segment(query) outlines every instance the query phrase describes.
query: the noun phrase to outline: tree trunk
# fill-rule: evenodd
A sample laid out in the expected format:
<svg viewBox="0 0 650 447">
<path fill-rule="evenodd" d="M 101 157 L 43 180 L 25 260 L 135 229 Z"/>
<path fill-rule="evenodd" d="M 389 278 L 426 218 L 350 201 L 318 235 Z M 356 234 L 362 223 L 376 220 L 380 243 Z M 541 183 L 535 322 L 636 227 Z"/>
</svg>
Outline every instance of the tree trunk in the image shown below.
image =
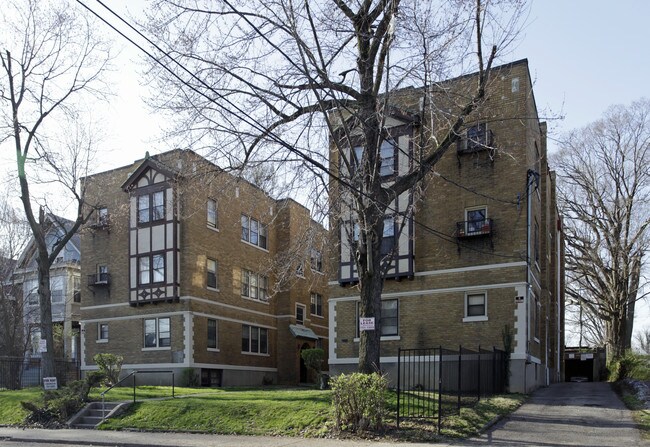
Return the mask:
<svg viewBox="0 0 650 447">
<path fill-rule="evenodd" d="M 37 261 L 39 278 L 38 289 L 40 308 L 40 318 L 41 336 L 46 342 L 46 351 L 42 353 L 42 358 L 41 365 L 43 377 L 55 377 L 54 357 L 55 357 L 53 330 L 50 283 L 50 267 L 48 257 L 47 247 L 38 247 L 38 252 Z"/>
</svg>

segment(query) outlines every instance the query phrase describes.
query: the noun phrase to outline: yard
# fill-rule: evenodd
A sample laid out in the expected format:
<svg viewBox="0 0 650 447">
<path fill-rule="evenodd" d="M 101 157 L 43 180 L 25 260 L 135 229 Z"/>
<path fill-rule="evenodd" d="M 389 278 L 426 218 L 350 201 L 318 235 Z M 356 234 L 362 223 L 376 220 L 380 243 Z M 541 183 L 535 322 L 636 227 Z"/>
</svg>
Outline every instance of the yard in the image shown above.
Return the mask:
<svg viewBox="0 0 650 447">
<path fill-rule="evenodd" d="M 305 388 L 282 388 L 276 387 L 252 389 L 175 388 L 176 399 L 171 399 L 171 387 L 157 387 L 137 386 L 136 401 L 124 415 L 106 421 L 101 427 L 108 430 L 132 429 L 255 435 L 275 435 L 316 437 L 330 434 L 333 428 L 331 404 L 331 392 Z M 483 399 L 476 407 L 461 409 L 461 415 L 448 417 L 443 424 L 443 435 L 457 437 L 467 437 L 475 434 L 489 421 L 499 414 L 509 413 L 519 406 L 524 398 L 521 394 Z M 437 432 L 428 424 L 405 422 L 398 431 L 395 427 L 396 394 L 390 390 L 387 394 L 388 426 L 385 435 L 391 438 L 403 440 L 432 440 L 437 438 Z M 13 425 L 21 423 L 26 414 L 20 405 L 20 401 L 39 402 L 41 389 L 33 388 L 25 390 L 0 392 L 0 425 Z M 106 401 L 133 401 L 133 388 L 124 387 L 112 389 L 106 397 Z M 91 394 L 92 399 L 99 400 L 100 390 L 94 390 Z"/>
</svg>

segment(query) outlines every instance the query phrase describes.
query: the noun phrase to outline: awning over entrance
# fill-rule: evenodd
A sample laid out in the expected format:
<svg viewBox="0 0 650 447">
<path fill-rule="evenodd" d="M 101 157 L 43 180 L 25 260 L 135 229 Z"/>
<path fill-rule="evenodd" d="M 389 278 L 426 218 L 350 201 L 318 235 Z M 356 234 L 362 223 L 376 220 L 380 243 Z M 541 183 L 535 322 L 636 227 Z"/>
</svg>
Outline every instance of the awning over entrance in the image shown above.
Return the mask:
<svg viewBox="0 0 650 447">
<path fill-rule="evenodd" d="M 319 337 L 310 329 L 303 326 L 293 325 L 289 325 L 289 328 L 292 335 L 297 338 L 305 338 L 315 340 Z"/>
</svg>

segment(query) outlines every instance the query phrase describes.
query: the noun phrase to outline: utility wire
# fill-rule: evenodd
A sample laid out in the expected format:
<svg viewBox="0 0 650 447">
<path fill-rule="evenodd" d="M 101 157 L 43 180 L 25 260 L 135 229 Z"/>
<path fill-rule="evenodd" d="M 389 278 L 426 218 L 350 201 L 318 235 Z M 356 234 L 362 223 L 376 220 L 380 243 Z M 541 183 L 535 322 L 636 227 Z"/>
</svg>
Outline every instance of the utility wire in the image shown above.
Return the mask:
<svg viewBox="0 0 650 447">
<path fill-rule="evenodd" d="M 358 189 L 346 180 L 334 174 L 324 165 L 303 152 L 289 144 L 273 132 L 269 132 L 257 121 L 248 119 L 248 114 L 228 98 L 221 94 L 191 71 L 169 53 L 156 44 L 117 13 L 107 6 L 100 0 L 95 0 L 102 6 L 139 36 L 174 63 L 209 91 L 229 105 L 238 113 L 238 118 L 250 125 L 257 130 L 264 132 L 279 144 L 322 171 L 347 188 L 368 198 L 373 202 L 378 203 L 377 199 Z M 185 86 L 214 104 L 232 113 L 232 111 L 216 101 L 205 93 L 189 83 L 157 57 L 132 39 L 87 5 L 81 0 L 75 0 L 82 6 L 150 58 Z M 452 235 L 447 234 L 433 228 L 417 220 L 411 216 L 413 222 L 431 234 L 445 241 L 472 251 L 497 257 L 513 259 L 525 259 L 521 256 L 505 255 L 479 249 L 460 242 Z M 404 214 L 388 205 L 380 204 L 385 205 L 386 209 L 398 215 Z"/>
</svg>

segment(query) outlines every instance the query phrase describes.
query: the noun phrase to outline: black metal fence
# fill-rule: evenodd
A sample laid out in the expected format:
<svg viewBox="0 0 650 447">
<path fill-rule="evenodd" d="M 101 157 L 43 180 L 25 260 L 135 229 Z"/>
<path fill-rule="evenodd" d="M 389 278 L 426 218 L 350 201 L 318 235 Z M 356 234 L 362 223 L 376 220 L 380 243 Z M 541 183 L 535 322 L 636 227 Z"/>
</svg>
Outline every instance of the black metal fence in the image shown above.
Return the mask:
<svg viewBox="0 0 650 447">
<path fill-rule="evenodd" d="M 451 350 L 440 347 L 424 349 L 398 349 L 397 406 L 397 426 L 404 420 L 415 420 L 436 423 L 439 432 L 443 417 L 459 413 L 462 406 L 474 406 L 483 397 L 505 392 L 506 378 L 506 352 L 496 349 L 486 350 L 479 348 L 475 351 L 460 346 L 458 350 Z"/>
<path fill-rule="evenodd" d="M 0 389 L 20 389 L 28 387 L 39 386 L 43 385 L 43 378 L 40 358 L 4 357 L 0 357 Z M 80 368 L 78 363 L 74 361 L 62 360 L 55 360 L 55 374 L 59 386 L 66 385 L 68 382 L 80 379 Z"/>
</svg>

